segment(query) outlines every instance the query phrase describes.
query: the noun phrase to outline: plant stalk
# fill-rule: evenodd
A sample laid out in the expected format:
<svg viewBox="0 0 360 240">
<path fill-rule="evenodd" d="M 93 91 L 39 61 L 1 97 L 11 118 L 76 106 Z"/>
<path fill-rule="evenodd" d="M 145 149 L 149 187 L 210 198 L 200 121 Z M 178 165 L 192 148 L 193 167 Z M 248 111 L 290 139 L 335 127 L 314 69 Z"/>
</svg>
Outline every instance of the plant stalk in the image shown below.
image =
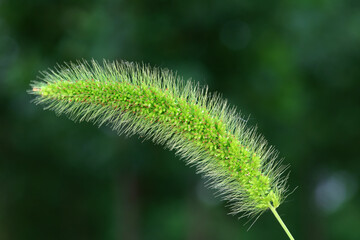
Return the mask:
<svg viewBox="0 0 360 240">
<path fill-rule="evenodd" d="M 269 207 L 272 212 L 282 227 L 288 236 L 290 238 L 288 239 L 295 240 L 294 238 L 279 215 L 274 207 L 270 204 L 269 203 Z"/>
</svg>

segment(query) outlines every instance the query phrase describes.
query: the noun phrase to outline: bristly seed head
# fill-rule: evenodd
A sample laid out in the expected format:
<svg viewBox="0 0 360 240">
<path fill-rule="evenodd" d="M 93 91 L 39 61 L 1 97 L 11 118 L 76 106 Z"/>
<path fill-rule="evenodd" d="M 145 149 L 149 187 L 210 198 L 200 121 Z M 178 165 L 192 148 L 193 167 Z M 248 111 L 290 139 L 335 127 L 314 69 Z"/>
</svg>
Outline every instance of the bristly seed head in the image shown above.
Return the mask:
<svg viewBox="0 0 360 240">
<path fill-rule="evenodd" d="M 246 127 L 246 121 L 236 112 L 234 107 L 229 107 L 227 103 L 216 95 L 208 93 L 207 88 L 203 88 L 189 81 L 185 82 L 170 71 L 126 62 L 110 62 L 106 61 L 101 65 L 94 61 L 90 63 L 85 61 L 67 65 L 43 73 L 42 81 L 32 83 L 32 88 L 28 93 L 36 95 L 35 103 L 43 105 L 59 114 L 66 114 L 71 119 L 77 121 L 91 121 L 100 125 L 108 124 L 120 134 L 124 132 L 129 135 L 138 134 L 146 139 L 151 139 L 156 143 L 163 144 L 171 150 L 173 149 L 185 159 L 188 164 L 196 166 L 198 171 L 208 178 L 210 187 L 218 190 L 219 195 L 230 202 L 232 214 L 242 213 L 250 217 L 268 209 L 270 205 L 277 208 L 283 200 L 286 189 L 286 177 L 282 177 L 285 168 L 280 166 L 280 161 L 275 161 L 277 154 L 272 147 L 268 147 L 266 140 L 256 132 L 255 128 Z"/>
</svg>

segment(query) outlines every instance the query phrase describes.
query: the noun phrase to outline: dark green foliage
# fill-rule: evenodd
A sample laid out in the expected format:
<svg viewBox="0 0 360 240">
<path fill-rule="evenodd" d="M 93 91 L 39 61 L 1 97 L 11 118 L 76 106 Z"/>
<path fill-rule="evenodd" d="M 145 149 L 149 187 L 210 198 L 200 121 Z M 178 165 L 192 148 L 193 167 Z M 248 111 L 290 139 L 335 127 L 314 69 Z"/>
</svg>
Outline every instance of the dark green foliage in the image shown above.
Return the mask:
<svg viewBox="0 0 360 240">
<path fill-rule="evenodd" d="M 58 1 L 36 0 L 0 0 L 0 237 L 7 240 L 101 240 L 130 239 L 163 240 L 204 239 L 211 240 L 256 239 L 281 239 L 280 228 L 269 211 L 248 231 L 242 226 L 247 220 L 237 221 L 225 214 L 229 210 L 203 188 L 203 180 L 171 153 L 148 141 L 142 142 L 135 138 L 119 137 L 107 127 L 97 128 L 88 123 L 76 124 L 29 103 L 32 98 L 25 92 L 40 70 L 56 64 L 77 59 L 122 59 L 147 62 L 159 67 L 175 69 L 186 79 L 191 77 L 209 87 L 210 92 L 219 91 L 233 104 L 240 107 L 243 115 L 249 116 L 248 125 L 258 124 L 259 131 L 276 147 L 291 166 L 291 177 L 288 182 L 291 188 L 300 186 L 279 208 L 280 214 L 298 239 L 356 240 L 360 234 L 359 150 L 360 116 L 359 91 L 360 87 L 359 14 L 360 1 L 241 1 L 237 0 L 211 1 L 166 1 L 70 0 Z M 317 195 L 323 186 L 328 186 L 328 195 Z M 335 189 L 327 183 L 335 183 Z"/>
</svg>

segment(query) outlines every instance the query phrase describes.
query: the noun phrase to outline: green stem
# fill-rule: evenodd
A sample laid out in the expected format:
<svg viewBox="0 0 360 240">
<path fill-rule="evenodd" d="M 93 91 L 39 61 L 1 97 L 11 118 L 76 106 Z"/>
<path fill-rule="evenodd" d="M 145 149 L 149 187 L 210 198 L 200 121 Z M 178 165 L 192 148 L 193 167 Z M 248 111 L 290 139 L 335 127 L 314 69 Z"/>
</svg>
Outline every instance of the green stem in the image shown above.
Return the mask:
<svg viewBox="0 0 360 240">
<path fill-rule="evenodd" d="M 294 239 L 290 232 L 284 223 L 281 218 L 278 214 L 275 208 L 270 204 L 269 203 L 269 207 L 272 212 L 282 227 L 286 233 L 288 235 L 289 239 L 294 240 Z"/>
</svg>

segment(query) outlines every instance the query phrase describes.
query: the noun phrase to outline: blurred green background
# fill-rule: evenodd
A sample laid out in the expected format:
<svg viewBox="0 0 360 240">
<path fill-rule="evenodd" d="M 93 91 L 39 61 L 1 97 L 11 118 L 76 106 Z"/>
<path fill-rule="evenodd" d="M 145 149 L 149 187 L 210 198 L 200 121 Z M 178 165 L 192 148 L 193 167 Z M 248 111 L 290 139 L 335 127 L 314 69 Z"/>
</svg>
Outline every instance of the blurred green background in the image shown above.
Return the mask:
<svg viewBox="0 0 360 240">
<path fill-rule="evenodd" d="M 40 71 L 59 63 L 78 59 L 115 60 L 142 61 L 151 65 L 175 70 L 186 79 L 191 78 L 219 92 L 246 115 L 250 114 L 250 124 L 257 124 L 260 130 L 291 166 L 290 189 L 298 188 L 278 210 L 296 239 L 360 239 L 359 161 L 360 133 L 360 1 L 326 0 L 307 0 L 295 2 L 276 0 L 167 1 L 163 0 L 144 1 L 88 0 L 72 1 L 26 0 L 0 0 L 0 240 L 59 239 L 131 239 L 207 239 L 286 239 L 286 235 L 270 212 L 264 213 L 249 231 L 247 221 L 228 215 L 226 204 L 213 197 L 213 192 L 205 188 L 203 179 L 170 152 L 134 137 L 118 136 L 107 127 L 98 128 L 90 123 L 75 123 L 30 103 L 31 97 L 26 93 L 30 80 L 35 80 Z"/>
</svg>

